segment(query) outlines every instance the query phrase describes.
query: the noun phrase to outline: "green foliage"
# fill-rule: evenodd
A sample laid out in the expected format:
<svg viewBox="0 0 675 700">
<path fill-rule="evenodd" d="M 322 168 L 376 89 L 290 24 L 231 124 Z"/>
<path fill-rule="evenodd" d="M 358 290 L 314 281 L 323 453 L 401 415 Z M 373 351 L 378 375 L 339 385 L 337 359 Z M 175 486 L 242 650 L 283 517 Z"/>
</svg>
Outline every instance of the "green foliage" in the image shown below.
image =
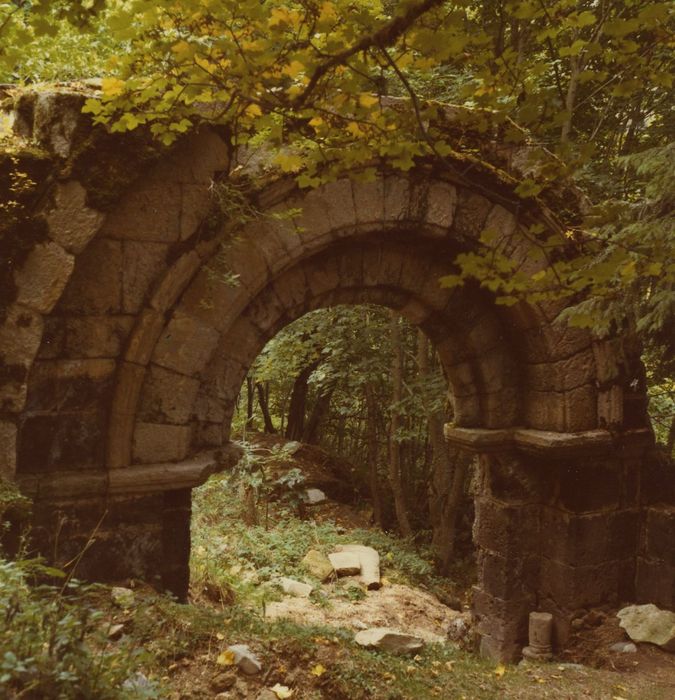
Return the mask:
<svg viewBox="0 0 675 700">
<path fill-rule="evenodd" d="M 59 589 L 49 585 L 38 585 L 37 580 L 59 573 L 31 561 L 10 562 L 0 558 L 0 693 L 4 697 L 19 697 L 37 700 L 126 700 L 160 697 L 157 687 L 152 683 L 136 688 L 125 682 L 130 678 L 144 658 L 143 652 L 132 644 L 111 648 L 107 640 L 103 613 L 92 604 L 90 597 L 93 589 L 71 580 Z"/>
</svg>

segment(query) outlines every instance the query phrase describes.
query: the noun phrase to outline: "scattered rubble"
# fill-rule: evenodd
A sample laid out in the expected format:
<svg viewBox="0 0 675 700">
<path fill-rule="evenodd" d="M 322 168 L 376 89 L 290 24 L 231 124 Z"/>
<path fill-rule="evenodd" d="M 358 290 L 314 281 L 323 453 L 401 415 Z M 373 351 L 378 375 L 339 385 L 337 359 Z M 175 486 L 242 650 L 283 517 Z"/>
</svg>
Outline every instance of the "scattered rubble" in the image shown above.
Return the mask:
<svg viewBox="0 0 675 700">
<path fill-rule="evenodd" d="M 400 632 L 396 630 L 388 628 L 372 628 L 357 633 L 354 638 L 355 642 L 360 645 L 369 648 L 376 648 L 396 654 L 406 654 L 413 653 L 421 649 L 424 645 L 424 641 L 418 637 Z"/>
</svg>

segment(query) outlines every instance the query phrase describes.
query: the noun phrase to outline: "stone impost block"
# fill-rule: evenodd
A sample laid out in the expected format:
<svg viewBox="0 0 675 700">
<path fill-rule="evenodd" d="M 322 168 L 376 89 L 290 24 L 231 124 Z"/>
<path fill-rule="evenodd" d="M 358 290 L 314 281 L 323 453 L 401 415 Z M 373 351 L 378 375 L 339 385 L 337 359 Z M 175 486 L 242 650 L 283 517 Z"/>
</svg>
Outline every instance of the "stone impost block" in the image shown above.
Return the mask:
<svg viewBox="0 0 675 700">
<path fill-rule="evenodd" d="M 49 313 L 57 303 L 71 275 L 75 262 L 74 257 L 68 253 L 59 245 L 53 242 L 37 244 L 29 254 L 22 268 L 15 272 L 15 282 L 17 286 L 17 302 L 41 313 Z"/>
<path fill-rule="evenodd" d="M 194 376 L 203 371 L 208 360 L 218 344 L 220 336 L 217 330 L 181 312 L 176 312 L 157 342 L 153 356 L 153 361 L 157 364 L 188 376 Z"/>
<path fill-rule="evenodd" d="M 188 453 L 190 445 L 192 430 L 190 426 L 183 426 L 138 422 L 135 427 L 133 442 L 133 459 L 141 463 L 148 463 L 178 461 L 185 459 Z"/>
<path fill-rule="evenodd" d="M 54 190 L 55 207 L 46 214 L 50 237 L 69 252 L 76 253 L 81 252 L 95 235 L 101 226 L 105 217 L 103 213 L 86 206 L 86 191 L 79 181 L 73 180 L 57 184 Z"/>
<path fill-rule="evenodd" d="M 15 424 L 7 421 L 0 421 L 0 476 L 12 480 L 16 470 L 17 429 Z"/>
</svg>

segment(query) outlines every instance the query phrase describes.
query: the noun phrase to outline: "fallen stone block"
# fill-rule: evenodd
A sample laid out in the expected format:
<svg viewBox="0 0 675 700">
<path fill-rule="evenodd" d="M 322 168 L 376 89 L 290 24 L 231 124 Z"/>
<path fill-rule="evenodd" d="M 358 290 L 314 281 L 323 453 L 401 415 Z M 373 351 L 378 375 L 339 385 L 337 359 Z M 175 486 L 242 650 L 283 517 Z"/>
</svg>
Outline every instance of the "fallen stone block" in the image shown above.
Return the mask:
<svg viewBox="0 0 675 700">
<path fill-rule="evenodd" d="M 358 544 L 339 545 L 336 551 L 353 553 L 358 556 L 360 564 L 360 580 L 365 585 L 368 590 L 376 590 L 381 587 L 380 568 L 380 559 L 379 554 L 374 548 Z"/>
<path fill-rule="evenodd" d="M 356 643 L 365 647 L 379 649 L 395 654 L 406 654 L 413 653 L 420 650 L 424 646 L 424 642 L 421 638 L 406 634 L 390 628 L 372 628 L 357 633 L 354 638 Z"/>
<path fill-rule="evenodd" d="M 675 652 L 675 613 L 663 610 L 652 604 L 626 606 L 616 614 L 620 621 L 620 625 L 634 642 L 646 642 L 654 644 L 668 651 Z"/>
<path fill-rule="evenodd" d="M 332 566 L 338 576 L 345 576 L 358 575 L 361 571 L 361 564 L 358 554 L 351 552 L 335 552 L 328 555 Z"/>
</svg>

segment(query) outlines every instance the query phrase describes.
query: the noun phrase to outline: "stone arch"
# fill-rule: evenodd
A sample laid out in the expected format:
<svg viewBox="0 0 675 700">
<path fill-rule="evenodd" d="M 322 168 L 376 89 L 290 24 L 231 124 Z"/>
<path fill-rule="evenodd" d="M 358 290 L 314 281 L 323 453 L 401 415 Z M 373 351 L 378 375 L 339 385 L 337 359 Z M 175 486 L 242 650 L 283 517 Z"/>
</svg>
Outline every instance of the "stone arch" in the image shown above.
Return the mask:
<svg viewBox="0 0 675 700">
<path fill-rule="evenodd" d="M 382 172 L 373 183 L 344 179 L 305 194 L 283 180 L 258 193 L 259 206 L 266 214 L 246 224 L 221 252 L 213 229 L 199 225 L 209 214 L 209 187 L 215 172 L 228 167 L 230 151 L 214 132 L 203 131 L 158 163 L 106 214 L 88 206 L 82 183 L 62 177 L 47 215 L 50 241 L 39 243 L 17 273 L 18 296 L 0 336 L 24 371 L 14 393 L 4 397 L 0 439 L 11 472 L 17 455 L 17 478 L 23 490 L 36 496 L 35 530 L 52 544 L 57 530 L 63 561 L 73 557 L 102 515 L 108 513 L 79 575 L 118 577 L 163 575 L 165 584 L 181 595 L 187 584 L 190 489 L 227 463 L 227 410 L 237 379 L 265 338 L 308 309 L 333 303 L 370 300 L 396 307 L 426 331 L 440 350 L 458 406 L 456 425 L 447 427 L 447 439 L 481 454 L 481 492 L 477 502 L 476 541 L 479 548 L 479 584 L 474 597 L 484 652 L 512 659 L 523 642 L 527 613 L 536 608 L 554 611 L 558 637 L 564 639 L 574 610 L 591 604 L 641 597 L 637 539 L 641 516 L 640 463 L 649 438 L 636 353 L 622 338 L 600 342 L 584 332 L 555 325 L 556 306 L 497 307 L 486 293 L 471 287 L 449 292 L 436 284 L 459 251 L 470 250 L 486 227 L 493 231 L 492 241 L 526 269 L 536 269 L 515 229 L 550 217 L 539 206 L 522 206 L 504 195 L 505 186 L 455 180 L 421 165 L 406 176 Z M 495 162 L 513 179 L 522 171 L 523 153 L 492 150 Z M 238 285 L 229 287 L 208 271 L 216 261 L 240 276 Z M 274 216 L 297 207 L 299 217 Z M 219 377 L 224 394 L 212 396 Z"/>
</svg>

